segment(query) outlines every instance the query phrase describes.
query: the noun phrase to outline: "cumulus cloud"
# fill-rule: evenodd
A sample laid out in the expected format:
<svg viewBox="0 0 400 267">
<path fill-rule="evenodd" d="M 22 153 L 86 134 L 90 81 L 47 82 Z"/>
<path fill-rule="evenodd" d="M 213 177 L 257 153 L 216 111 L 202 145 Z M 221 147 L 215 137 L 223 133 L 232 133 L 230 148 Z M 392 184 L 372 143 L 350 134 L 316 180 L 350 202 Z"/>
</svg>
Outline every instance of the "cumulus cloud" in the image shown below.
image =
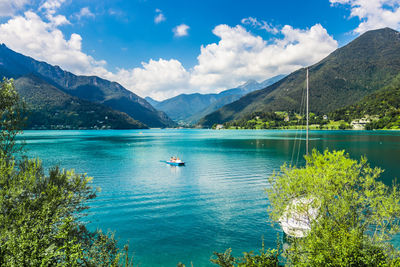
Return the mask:
<svg viewBox="0 0 400 267">
<path fill-rule="evenodd" d="M 178 60 L 165 60 L 161 59 L 157 61 L 151 60 L 147 63 L 142 63 L 142 67 L 129 70 L 120 70 L 113 79 L 143 96 L 148 95 L 157 99 L 165 99 L 181 93 L 190 93 L 197 92 L 208 93 L 234 87 L 250 79 L 254 79 L 260 81 L 278 74 L 289 73 L 303 67 L 317 62 L 337 48 L 337 43 L 319 23 L 307 30 L 295 29 L 288 25 L 279 30 L 282 37 L 267 41 L 259 36 L 254 35 L 241 26 L 231 27 L 227 25 L 219 25 L 214 28 L 213 33 L 220 38 L 219 42 L 202 46 L 197 64 L 193 68 L 186 70 Z"/>
<path fill-rule="evenodd" d="M 154 19 L 154 23 L 157 24 L 158 24 L 166 20 L 166 18 L 162 12 L 162 10 L 158 9 L 155 10 L 156 14 L 156 15 Z"/>
<path fill-rule="evenodd" d="M 347 5 L 351 7 L 351 11 L 350 18 L 357 17 L 360 21 L 360 23 L 354 32 L 360 34 L 366 31 L 386 27 L 390 27 L 396 29 L 400 29 L 400 0 L 330 0 L 331 5 Z"/>
<path fill-rule="evenodd" d="M 67 40 L 63 34 L 56 26 L 60 25 L 53 22 L 45 22 L 35 13 L 31 11 L 26 11 L 23 16 L 16 16 L 0 26 L 0 42 L 7 44 L 10 48 L 14 50 L 30 56 L 36 59 L 44 61 L 54 65 L 59 65 L 72 72 L 79 74 L 95 74 L 104 76 L 108 74 L 105 68 L 105 61 L 96 61 L 90 56 L 81 51 L 82 45 L 82 39 L 79 34 L 73 33 Z"/>
<path fill-rule="evenodd" d="M 58 26 L 66 24 L 70 24 L 70 23 L 65 16 L 61 15 L 55 15 L 56 12 L 66 0 L 46 0 L 39 8 L 39 10 L 43 11 L 46 17 L 53 25 L 54 26 Z"/>
<path fill-rule="evenodd" d="M 2 16 L 9 17 L 14 15 L 15 13 L 16 12 L 20 10 L 27 4 L 28 4 L 29 0 L 0 0 L 0 16 Z"/>
<path fill-rule="evenodd" d="M 248 17 L 241 20 L 241 23 L 245 25 L 250 25 L 256 28 L 263 29 L 267 31 L 268 32 L 276 34 L 280 31 L 275 27 L 265 21 L 261 20 L 260 22 L 258 19 L 252 17 Z"/>
<path fill-rule="evenodd" d="M 188 81 L 189 83 L 190 74 L 182 65 L 179 61 L 174 59 L 168 60 L 160 59 L 156 61 L 151 59 L 148 63 L 142 62 L 142 67 L 134 68 L 130 70 L 121 69 L 115 74 L 113 74 L 111 78 L 120 82 L 128 88 L 134 88 L 134 92 L 142 96 L 151 96 L 157 99 L 163 99 L 174 96 L 186 91 L 189 86 Z"/>
<path fill-rule="evenodd" d="M 173 27 L 174 36 L 177 37 L 181 37 L 186 36 L 188 35 L 188 31 L 190 27 L 189 26 L 185 24 L 180 24 L 182 25 L 179 25 L 174 28 Z"/>
<path fill-rule="evenodd" d="M 251 79 L 261 80 L 278 74 L 289 73 L 301 67 L 315 63 L 337 48 L 337 43 L 319 23 L 307 30 L 295 29 L 287 25 L 282 28 L 280 32 L 284 37 L 280 39 L 275 39 L 270 43 L 264 40 L 259 36 L 255 36 L 247 31 L 241 26 L 231 27 L 227 25 L 220 25 L 214 28 L 213 33 L 221 39 L 218 44 L 214 43 L 201 48 L 201 53 L 198 57 L 198 63 L 194 68 L 192 73 L 190 82 L 193 87 L 197 87 L 206 91 L 213 87 L 222 89 L 227 87 L 229 88 Z"/>
<path fill-rule="evenodd" d="M 49 13 L 51 14 L 55 14 L 56 12 L 66 0 L 48 0 L 44 2 L 43 3 L 39 8 L 39 10 L 44 10 Z"/>
<path fill-rule="evenodd" d="M 187 69 L 177 59 L 151 59 L 147 62 L 142 62 L 142 66 L 130 69 L 119 69 L 113 73 L 106 69 L 106 62 L 102 60 L 97 60 L 82 51 L 82 38 L 77 32 L 65 37 L 59 26 L 62 20 L 58 23 L 54 21 L 59 15 L 55 12 L 61 1 L 47 1 L 48 5 L 43 4 L 44 16 L 50 14 L 52 20 L 45 21 L 37 14 L 32 11 L 13 17 L 5 23 L 0 25 L 0 42 L 3 42 L 13 50 L 60 67 L 77 74 L 96 75 L 113 81 L 117 81 L 128 89 L 142 96 L 150 96 L 160 100 L 184 93 L 200 92 L 205 93 L 215 92 L 236 86 L 250 79 L 260 81 L 278 74 L 289 73 L 299 68 L 315 63 L 337 48 L 337 43 L 319 23 L 308 29 L 296 29 L 288 25 L 276 30 L 280 34 L 268 40 L 253 34 L 240 25 L 233 27 L 226 25 L 218 25 L 212 31 L 220 40 L 201 47 L 195 66 Z M 179 36 L 186 35 L 189 27 L 183 23 L 181 29 L 176 31 Z M 248 21 L 258 27 L 257 20 Z"/>
</svg>

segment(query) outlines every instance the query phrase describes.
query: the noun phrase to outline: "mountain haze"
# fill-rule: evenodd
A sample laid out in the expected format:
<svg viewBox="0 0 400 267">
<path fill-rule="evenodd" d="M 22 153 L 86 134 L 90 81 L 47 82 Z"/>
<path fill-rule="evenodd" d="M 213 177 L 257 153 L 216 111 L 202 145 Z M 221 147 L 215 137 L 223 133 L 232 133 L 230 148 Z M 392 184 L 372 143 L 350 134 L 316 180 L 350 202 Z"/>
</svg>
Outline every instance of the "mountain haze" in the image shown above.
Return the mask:
<svg viewBox="0 0 400 267">
<path fill-rule="evenodd" d="M 338 49 L 316 64 L 309 67 L 310 101 L 310 110 L 315 113 L 327 113 L 357 102 L 368 95 L 390 83 L 393 78 L 400 72 L 400 33 L 389 28 L 386 28 L 367 32 L 343 47 Z M 199 123 L 203 126 L 209 127 L 216 123 L 221 123 L 242 118 L 247 114 L 257 111 L 299 111 L 302 93 L 305 87 L 306 69 L 302 68 L 296 71 L 274 84 L 263 89 L 251 93 L 232 103 L 225 106 L 201 119 Z"/>
<path fill-rule="evenodd" d="M 157 109 L 165 112 L 172 119 L 181 124 L 191 124 L 196 123 L 199 119 L 225 105 L 231 103 L 248 93 L 265 87 L 283 78 L 286 75 L 278 75 L 259 83 L 257 81 L 251 80 L 235 88 L 225 90 L 217 94 L 202 94 L 198 93 L 190 94 L 183 94 L 161 101 L 157 101 L 149 97 L 145 99 Z"/>
<path fill-rule="evenodd" d="M 120 84 L 103 79 L 96 76 L 79 76 L 64 70 L 57 66 L 53 66 L 44 62 L 41 62 L 13 51 L 2 44 L 0 47 L 0 75 L 5 77 L 17 79 L 22 76 L 32 74 L 68 94 L 88 101 L 98 103 L 116 110 L 126 113 L 134 119 L 139 121 L 151 127 L 166 127 L 176 125 L 165 113 L 155 110 L 147 101 L 121 86 Z"/>
</svg>

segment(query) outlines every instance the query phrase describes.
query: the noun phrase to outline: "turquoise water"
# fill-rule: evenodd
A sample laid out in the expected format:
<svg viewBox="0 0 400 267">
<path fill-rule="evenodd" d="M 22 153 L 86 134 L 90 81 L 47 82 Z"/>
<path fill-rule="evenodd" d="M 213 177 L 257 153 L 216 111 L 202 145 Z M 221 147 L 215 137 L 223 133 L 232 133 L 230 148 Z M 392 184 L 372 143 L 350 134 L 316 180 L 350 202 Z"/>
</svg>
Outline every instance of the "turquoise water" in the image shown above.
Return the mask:
<svg viewBox="0 0 400 267">
<path fill-rule="evenodd" d="M 275 247 L 279 227 L 269 221 L 267 212 L 268 200 L 264 190 L 268 187 L 267 178 L 285 162 L 303 164 L 304 142 L 295 143 L 296 131 L 223 131 L 201 130 L 148 130 L 110 131 L 25 131 L 28 156 L 41 158 L 46 167 L 57 165 L 93 176 L 94 187 L 101 187 L 101 191 L 91 205 L 88 218 L 90 228 L 113 229 L 123 244 L 129 239 L 130 249 L 134 253 L 135 263 L 141 266 L 175 266 L 179 262 L 196 266 L 209 266 L 213 251 L 223 252 L 230 247 L 237 256 L 243 251 L 259 250 L 263 236 L 266 247 Z M 366 154 L 372 166 L 380 166 L 386 170 L 382 179 L 389 185 L 394 177 L 400 177 L 400 132 L 312 131 L 310 135 L 310 146 L 319 149 L 346 149 L 354 159 Z M 184 167 L 173 167 L 161 162 L 176 154 L 188 163 Z"/>
</svg>

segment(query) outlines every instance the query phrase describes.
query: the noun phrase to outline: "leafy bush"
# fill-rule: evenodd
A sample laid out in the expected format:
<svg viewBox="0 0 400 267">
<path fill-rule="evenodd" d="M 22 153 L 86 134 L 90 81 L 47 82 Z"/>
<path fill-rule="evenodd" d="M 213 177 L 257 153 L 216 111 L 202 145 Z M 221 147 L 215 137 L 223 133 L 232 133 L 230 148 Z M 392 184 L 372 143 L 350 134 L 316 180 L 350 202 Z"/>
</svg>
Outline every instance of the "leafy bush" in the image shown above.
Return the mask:
<svg viewBox="0 0 400 267">
<path fill-rule="evenodd" d="M 288 212 L 304 214 L 311 208 L 318 210 L 318 216 L 314 219 L 308 215 L 311 222 L 311 230 L 302 238 L 293 238 L 290 246 L 286 253 L 289 264 L 304 266 L 370 266 L 389 265 L 399 261 L 399 253 L 389 242 L 395 233 L 399 233 L 400 201 L 400 191 L 395 183 L 391 188 L 379 181 L 379 177 L 382 172 L 380 168 L 371 168 L 364 157 L 359 161 L 351 159 L 344 151 L 326 151 L 322 154 L 314 150 L 311 155 L 306 157 L 307 165 L 303 168 L 289 167 L 285 165 L 281 168 L 281 172 L 270 177 L 271 188 L 267 190 L 271 205 L 271 215 L 274 220 L 279 221 L 282 215 Z M 311 201 L 293 205 L 293 199 L 310 199 Z"/>
<path fill-rule="evenodd" d="M 128 258 L 127 248 L 123 251 L 118 248 L 117 243 L 112 234 L 104 234 L 100 231 L 92 232 L 87 229 L 80 219 L 88 208 L 87 201 L 95 198 L 96 192 L 90 184 L 92 178 L 71 171 L 61 170 L 57 167 L 50 169 L 49 174 L 45 175 L 41 161 L 37 159 L 23 159 L 17 162 L 14 155 L 20 150 L 15 141 L 16 135 L 22 131 L 23 112 L 20 112 L 24 106 L 15 90 L 12 80 L 4 80 L 0 87 L 0 113 L 2 117 L 0 124 L 1 129 L 0 137 L 0 266 L 110 266 L 127 265 L 131 263 Z"/>
<path fill-rule="evenodd" d="M 272 249 L 265 250 L 264 245 L 257 255 L 253 252 L 244 252 L 242 257 L 236 257 L 236 258 L 231 255 L 232 250 L 228 249 L 223 253 L 213 252 L 217 259 L 211 259 L 211 262 L 220 266 L 225 267 L 231 267 L 235 266 L 242 267 L 256 267 L 260 266 L 267 267 L 275 267 L 279 266 L 279 249 Z"/>
</svg>

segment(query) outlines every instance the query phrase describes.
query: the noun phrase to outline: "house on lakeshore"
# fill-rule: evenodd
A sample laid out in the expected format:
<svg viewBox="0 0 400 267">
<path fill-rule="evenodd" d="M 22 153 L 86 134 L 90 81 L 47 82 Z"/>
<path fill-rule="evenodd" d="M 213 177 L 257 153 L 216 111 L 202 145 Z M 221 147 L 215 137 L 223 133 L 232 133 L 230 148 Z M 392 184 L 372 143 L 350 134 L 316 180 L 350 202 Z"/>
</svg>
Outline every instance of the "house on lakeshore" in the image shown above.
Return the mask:
<svg viewBox="0 0 400 267">
<path fill-rule="evenodd" d="M 364 130 L 366 125 L 367 124 L 371 122 L 369 118 L 365 117 L 364 118 L 353 120 L 351 123 L 352 128 L 356 130 Z"/>
<path fill-rule="evenodd" d="M 288 114 L 284 119 L 285 122 L 289 122 L 290 119 Z"/>
</svg>

